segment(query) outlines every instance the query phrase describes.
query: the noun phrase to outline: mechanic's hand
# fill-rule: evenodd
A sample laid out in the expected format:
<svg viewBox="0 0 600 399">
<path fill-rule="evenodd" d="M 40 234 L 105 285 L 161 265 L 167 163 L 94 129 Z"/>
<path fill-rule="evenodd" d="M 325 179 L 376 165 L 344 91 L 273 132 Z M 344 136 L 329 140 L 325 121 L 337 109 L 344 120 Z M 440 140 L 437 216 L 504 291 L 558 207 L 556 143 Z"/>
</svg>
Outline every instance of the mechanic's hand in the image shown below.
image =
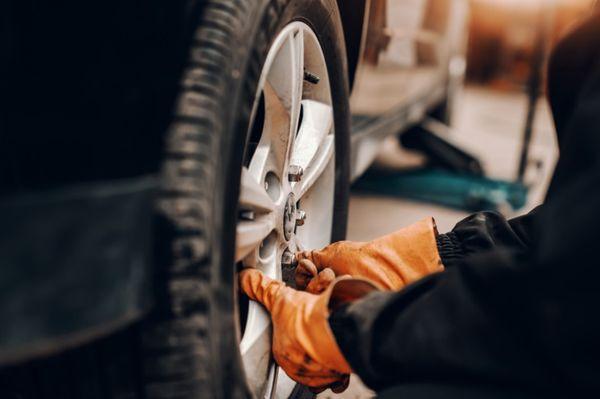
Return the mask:
<svg viewBox="0 0 600 399">
<path fill-rule="evenodd" d="M 329 388 L 339 393 L 347 388 L 351 369 L 340 350 L 329 326 L 328 319 L 330 311 L 344 304 L 360 298 L 378 289 L 371 283 L 363 280 L 344 278 L 337 279 L 326 291 L 319 295 L 298 291 L 286 286 L 285 283 L 271 279 L 256 269 L 245 269 L 240 274 L 240 287 L 251 299 L 260 302 L 271 314 L 273 325 L 273 354 L 276 361 L 292 379 L 317 391 Z"/>
<path fill-rule="evenodd" d="M 330 267 L 337 276 L 344 275 L 367 279 L 388 290 L 397 290 L 430 274 L 443 271 L 443 267 L 436 243 L 437 230 L 433 218 L 428 218 L 392 234 L 367 243 L 351 242 L 339 242 L 331 245 L 321 250 L 305 251 L 297 254 L 298 265 L 295 277 L 298 289 L 308 289 L 312 292 L 319 292 L 315 287 L 325 287 L 335 279 L 330 274 L 328 282 L 319 272 Z"/>
</svg>

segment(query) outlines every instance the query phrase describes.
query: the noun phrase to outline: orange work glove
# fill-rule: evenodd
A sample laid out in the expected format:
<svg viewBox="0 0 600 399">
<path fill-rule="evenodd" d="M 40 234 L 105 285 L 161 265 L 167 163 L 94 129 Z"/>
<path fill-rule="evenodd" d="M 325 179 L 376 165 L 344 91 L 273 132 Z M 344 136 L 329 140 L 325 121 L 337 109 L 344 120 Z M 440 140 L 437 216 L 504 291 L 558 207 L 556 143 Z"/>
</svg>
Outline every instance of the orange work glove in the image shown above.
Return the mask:
<svg viewBox="0 0 600 399">
<path fill-rule="evenodd" d="M 323 390 L 330 387 L 339 393 L 347 387 L 349 375 L 352 371 L 337 344 L 328 322 L 329 312 L 344 304 L 360 298 L 379 289 L 373 284 L 363 280 L 343 278 L 338 279 L 319 295 L 298 291 L 287 286 L 282 282 L 271 279 L 256 269 L 245 269 L 240 274 L 240 287 L 250 298 L 262 304 L 271 314 L 273 325 L 273 340 L 272 349 L 275 360 L 293 380 L 316 390 Z"/>
<path fill-rule="evenodd" d="M 428 218 L 394 233 L 367 243 L 357 242 L 338 242 L 320 250 L 300 252 L 296 255 L 299 263 L 295 273 L 296 284 L 299 289 L 306 289 L 308 285 L 314 286 L 318 276 L 318 285 L 325 286 L 333 281 L 334 277 L 329 277 L 329 282 L 324 281 L 324 277 L 318 275 L 319 271 L 330 267 L 337 276 L 344 275 L 367 279 L 388 290 L 397 290 L 430 274 L 443 271 L 443 267 L 436 243 L 437 230 L 433 218 Z"/>
</svg>

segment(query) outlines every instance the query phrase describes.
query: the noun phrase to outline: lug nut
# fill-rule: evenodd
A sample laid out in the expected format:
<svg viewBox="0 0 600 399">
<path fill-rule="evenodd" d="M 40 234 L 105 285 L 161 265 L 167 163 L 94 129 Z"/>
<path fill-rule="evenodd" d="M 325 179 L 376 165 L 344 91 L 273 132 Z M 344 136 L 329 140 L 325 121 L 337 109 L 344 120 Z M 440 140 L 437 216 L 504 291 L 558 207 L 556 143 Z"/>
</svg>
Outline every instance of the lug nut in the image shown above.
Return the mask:
<svg viewBox="0 0 600 399">
<path fill-rule="evenodd" d="M 301 181 L 304 173 L 304 171 L 302 167 L 298 165 L 291 165 L 289 169 L 288 177 L 290 182 L 297 182 Z"/>
<path fill-rule="evenodd" d="M 302 226 L 305 224 L 306 218 L 306 212 L 301 210 L 298 210 L 296 214 L 296 226 Z"/>
<path fill-rule="evenodd" d="M 283 252 L 282 259 L 282 266 L 285 267 L 290 268 L 294 268 L 297 266 L 297 262 L 296 257 L 292 252 L 287 249 Z"/>
</svg>

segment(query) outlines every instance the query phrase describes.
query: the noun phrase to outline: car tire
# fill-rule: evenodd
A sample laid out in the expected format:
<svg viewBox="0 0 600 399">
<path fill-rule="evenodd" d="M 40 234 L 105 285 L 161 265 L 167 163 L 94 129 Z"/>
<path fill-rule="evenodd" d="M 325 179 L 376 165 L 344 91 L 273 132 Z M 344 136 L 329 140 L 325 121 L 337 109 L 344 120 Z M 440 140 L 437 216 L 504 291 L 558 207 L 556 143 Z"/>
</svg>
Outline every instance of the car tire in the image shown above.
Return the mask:
<svg viewBox="0 0 600 399">
<path fill-rule="evenodd" d="M 158 235 L 159 268 L 157 276 L 158 310 L 143 328 L 143 380 L 146 398 L 233 398 L 250 396 L 239 353 L 239 329 L 237 317 L 236 270 L 234 264 L 237 212 L 241 175 L 248 138 L 248 131 L 261 71 L 273 38 L 291 21 L 301 21 L 311 27 L 319 39 L 326 61 L 330 82 L 335 132 L 335 185 L 332 240 L 344 239 L 346 229 L 349 183 L 349 115 L 347 66 L 342 27 L 335 0 L 271 0 L 267 1 L 211 0 L 207 4 L 198 28 L 183 77 L 175 117 L 167 136 L 162 188 L 158 206 L 160 215 Z M 295 397 L 306 397 L 306 389 L 295 389 Z"/>
<path fill-rule="evenodd" d="M 154 277 L 155 305 L 151 314 L 133 325 L 84 345 L 0 369 L 0 396 L 8 398 L 39 399 L 68 398 L 153 399 L 244 398 L 252 396 L 245 378 L 239 351 L 239 338 L 236 277 L 234 254 L 241 172 L 248 139 L 247 129 L 250 121 L 260 74 L 272 40 L 285 25 L 292 21 L 302 21 L 313 28 L 318 37 L 327 62 L 330 81 L 335 130 L 335 184 L 332 240 L 339 240 L 345 237 L 348 203 L 349 175 L 349 114 L 346 57 L 340 18 L 335 0 L 206 0 L 202 7 L 181 83 L 174 117 L 166 137 L 161 188 L 157 206 L 155 273 Z M 297 385 L 291 397 L 305 398 L 314 396 L 306 389 Z M 149 154 L 131 154 L 130 160 L 139 160 Z"/>
</svg>

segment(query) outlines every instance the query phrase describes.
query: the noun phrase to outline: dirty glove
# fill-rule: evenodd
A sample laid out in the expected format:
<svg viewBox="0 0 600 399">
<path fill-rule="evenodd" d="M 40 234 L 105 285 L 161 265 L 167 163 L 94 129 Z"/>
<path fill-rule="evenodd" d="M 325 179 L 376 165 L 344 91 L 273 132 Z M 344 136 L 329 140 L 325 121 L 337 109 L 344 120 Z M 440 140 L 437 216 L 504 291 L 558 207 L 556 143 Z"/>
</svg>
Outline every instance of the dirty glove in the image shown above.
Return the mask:
<svg viewBox="0 0 600 399">
<path fill-rule="evenodd" d="M 326 268 L 331 268 L 336 276 L 345 275 L 367 279 L 388 290 L 397 290 L 430 274 L 443 271 L 443 267 L 437 247 L 436 238 L 438 234 L 433 218 L 428 218 L 394 233 L 367 243 L 346 241 L 333 244 L 321 250 L 305 251 L 297 254 L 298 265 L 295 276 L 297 288 L 302 289 L 315 285 L 314 280 L 319 279 L 319 287 L 328 285 L 318 273 Z M 334 280 L 330 277 L 329 282 Z"/>
<path fill-rule="evenodd" d="M 292 379 L 316 390 L 322 390 L 331 387 L 337 392 L 346 389 L 351 369 L 338 346 L 328 322 L 328 318 L 331 311 L 346 303 L 356 300 L 378 289 L 371 283 L 363 280 L 343 278 L 337 279 L 320 296 L 295 290 L 287 286 L 282 282 L 271 279 L 256 269 L 245 269 L 240 274 L 240 287 L 251 299 L 259 302 L 270 312 L 273 324 L 273 342 L 272 349 L 275 360 Z"/>
</svg>

